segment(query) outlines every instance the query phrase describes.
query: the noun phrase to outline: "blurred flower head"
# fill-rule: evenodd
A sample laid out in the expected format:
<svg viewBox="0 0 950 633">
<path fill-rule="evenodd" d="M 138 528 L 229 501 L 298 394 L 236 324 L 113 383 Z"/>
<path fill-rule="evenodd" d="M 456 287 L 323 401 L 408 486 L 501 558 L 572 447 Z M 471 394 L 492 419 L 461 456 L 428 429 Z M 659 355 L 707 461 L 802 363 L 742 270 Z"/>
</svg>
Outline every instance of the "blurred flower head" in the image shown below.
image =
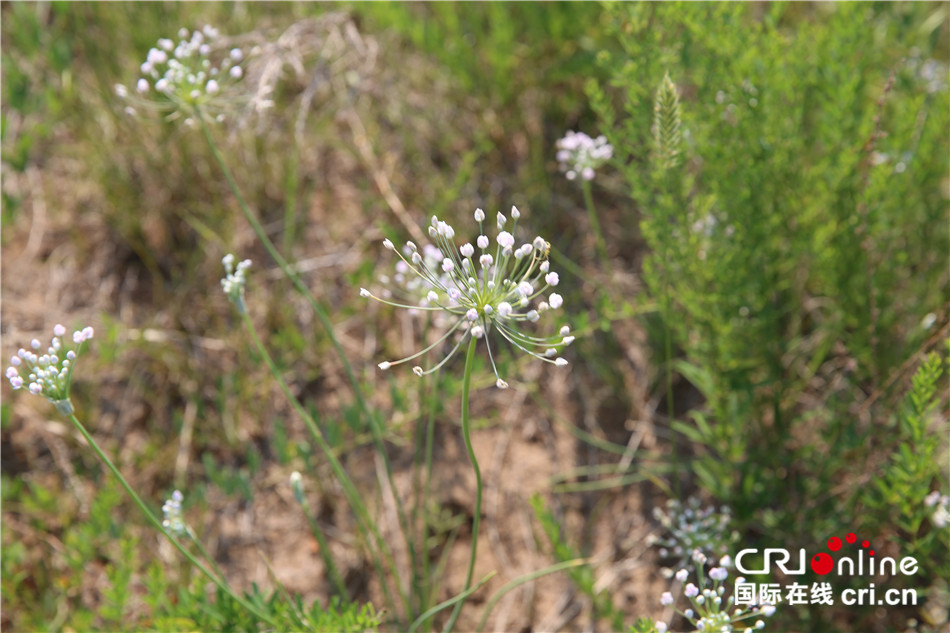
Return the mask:
<svg viewBox="0 0 950 633">
<path fill-rule="evenodd" d="M 165 502 L 162 508 L 164 516 L 163 525 L 169 531 L 177 535 L 183 534 L 187 531 L 187 527 L 182 516 L 181 507 L 183 496 L 180 491 L 175 490 L 172 494 L 170 499 Z"/>
<path fill-rule="evenodd" d="M 246 270 L 251 266 L 252 262 L 248 259 L 235 263 L 236 259 L 233 254 L 227 254 L 222 259 L 222 263 L 225 267 L 226 275 L 221 280 L 222 289 L 228 297 L 231 302 L 235 304 L 242 315 L 246 312 L 246 308 L 244 300 L 244 296 L 246 281 Z"/>
<path fill-rule="evenodd" d="M 700 499 L 691 496 L 684 504 L 676 499 L 668 500 L 666 511 L 660 508 L 654 508 L 654 515 L 666 532 L 662 536 L 650 538 L 651 542 L 660 548 L 659 553 L 662 558 L 673 559 L 674 567 L 683 567 L 691 560 L 704 563 L 708 559 L 717 559 L 728 555 L 732 546 L 739 536 L 731 527 L 731 510 L 725 506 L 718 508 L 711 506 L 702 509 Z"/>
<path fill-rule="evenodd" d="M 510 220 L 498 212 L 496 219 L 496 237 L 491 241 L 484 229 L 486 214 L 479 208 L 473 214 L 480 231 L 474 243 L 455 244 L 455 228 L 433 216 L 428 232 L 436 244 L 419 246 L 409 241 L 400 250 L 388 239 L 383 242 L 385 247 L 398 255 L 396 276 L 382 278 L 390 285 L 377 295 L 361 288 L 361 296 L 417 312 L 428 312 L 437 315 L 436 323 L 447 329 L 437 341 L 415 354 L 399 360 L 382 362 L 378 366 L 384 370 L 423 356 L 456 335 L 454 346 L 436 365 L 427 369 L 416 365 L 412 371 L 421 376 L 433 372 L 445 364 L 469 337 L 484 339 L 499 389 L 509 386 L 498 374 L 488 337 L 494 330 L 517 348 L 541 360 L 562 367 L 568 362 L 559 356 L 559 350 L 574 340 L 567 325 L 562 326 L 557 334 L 540 337 L 526 331 L 528 325 L 539 321 L 544 314 L 562 308 L 562 296 L 552 290 L 560 283 L 558 274 L 550 270 L 548 242 L 539 236 L 517 247 L 514 235 L 521 212 L 513 206 Z"/>
<path fill-rule="evenodd" d="M 55 405 L 62 414 L 68 415 L 74 412 L 68 398 L 75 361 L 85 341 L 92 339 L 94 334 L 93 328 L 88 327 L 72 332 L 72 346 L 63 338 L 66 333 L 66 327 L 58 323 L 53 329 L 54 335 L 44 354 L 39 339 L 32 339 L 29 350 L 22 348 L 11 359 L 11 364 L 7 369 L 5 374 L 14 389 L 27 388 L 31 394 L 43 396 Z"/>
<path fill-rule="evenodd" d="M 556 142 L 557 151 L 556 157 L 561 171 L 565 172 L 567 179 L 574 180 L 580 175 L 584 180 L 592 180 L 595 175 L 595 171 L 613 157 L 613 147 L 607 143 L 607 139 L 602 135 L 594 139 L 582 132 L 568 131 L 566 135 Z"/>
<path fill-rule="evenodd" d="M 131 89 L 121 84 L 115 86 L 115 94 L 127 102 L 126 112 L 135 116 L 138 108 L 170 112 L 172 117 L 184 113 L 187 122 L 193 122 L 193 116 L 202 115 L 221 121 L 236 97 L 234 86 L 243 76 L 242 62 L 244 55 L 240 48 L 232 48 L 228 51 L 220 51 L 216 45 L 220 31 L 207 25 L 203 29 L 192 32 L 185 28 L 179 29 L 177 42 L 167 38 L 159 39 L 155 47 L 149 50 L 146 60 L 140 66 L 141 75 Z"/>
</svg>

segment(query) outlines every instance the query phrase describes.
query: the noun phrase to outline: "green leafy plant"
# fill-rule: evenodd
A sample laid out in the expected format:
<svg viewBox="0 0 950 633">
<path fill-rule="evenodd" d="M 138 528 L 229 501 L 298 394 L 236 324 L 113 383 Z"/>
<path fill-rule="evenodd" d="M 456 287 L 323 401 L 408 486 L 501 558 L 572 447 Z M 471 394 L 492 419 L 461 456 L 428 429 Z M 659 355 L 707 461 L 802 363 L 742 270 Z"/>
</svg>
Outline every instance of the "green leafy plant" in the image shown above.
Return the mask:
<svg viewBox="0 0 950 633">
<path fill-rule="evenodd" d="M 862 490 L 858 502 L 865 507 L 866 522 L 872 533 L 883 531 L 898 534 L 901 548 L 921 562 L 920 577 L 926 579 L 948 577 L 950 568 L 944 556 L 950 539 L 950 525 L 940 514 L 942 504 L 945 515 L 947 502 L 939 498 L 950 488 L 946 470 L 940 465 L 945 463 L 950 449 L 946 442 L 948 427 L 947 419 L 941 416 L 938 407 L 946 402 L 940 394 L 944 393 L 946 360 L 936 353 L 931 353 L 924 358 L 912 379 L 910 391 L 905 397 L 897 417 L 897 423 L 890 428 L 880 430 L 890 438 L 881 442 L 881 446 L 892 446 L 871 485 Z"/>
</svg>

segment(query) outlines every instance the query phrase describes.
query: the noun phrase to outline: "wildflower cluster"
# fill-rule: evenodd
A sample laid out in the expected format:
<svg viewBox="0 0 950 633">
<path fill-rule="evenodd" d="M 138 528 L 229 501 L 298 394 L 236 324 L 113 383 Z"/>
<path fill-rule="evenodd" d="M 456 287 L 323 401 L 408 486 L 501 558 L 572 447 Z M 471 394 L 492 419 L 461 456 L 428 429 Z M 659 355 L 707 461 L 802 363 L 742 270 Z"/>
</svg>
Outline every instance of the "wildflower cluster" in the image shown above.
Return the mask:
<svg viewBox="0 0 950 633">
<path fill-rule="evenodd" d="M 173 111 L 181 109 L 189 113 L 195 113 L 200 108 L 212 113 L 217 112 L 216 120 L 223 120 L 223 111 L 231 100 L 227 93 L 229 88 L 243 76 L 243 70 L 240 64 L 243 59 L 243 53 L 240 48 L 234 48 L 218 63 L 212 62 L 211 56 L 214 44 L 219 37 L 219 30 L 206 25 L 203 29 L 192 32 L 184 28 L 178 31 L 178 43 L 168 38 L 159 39 L 155 47 L 149 50 L 146 60 L 140 67 L 142 75 L 137 81 L 133 92 L 121 83 L 115 86 L 116 94 L 130 103 L 126 110 L 131 115 L 137 114 L 134 105 L 152 109 Z"/>
<path fill-rule="evenodd" d="M 676 499 L 668 500 L 666 512 L 660 508 L 654 508 L 654 516 L 667 531 L 668 535 L 664 537 L 651 537 L 651 543 L 660 547 L 659 553 L 662 558 L 675 558 L 674 566 L 683 566 L 694 551 L 698 550 L 711 557 L 720 557 L 726 555 L 739 536 L 730 528 L 731 518 L 731 510 L 725 505 L 718 509 L 712 506 L 702 509 L 700 499 L 691 496 L 685 504 Z"/>
<path fill-rule="evenodd" d="M 244 294 L 246 282 L 245 270 L 253 263 L 248 259 L 238 262 L 235 266 L 235 258 L 233 254 L 227 254 L 222 259 L 222 263 L 225 267 L 226 275 L 221 281 L 223 290 L 231 302 L 235 304 L 241 314 L 245 314 L 246 308 L 244 301 Z"/>
<path fill-rule="evenodd" d="M 51 401 L 65 416 L 73 412 L 68 400 L 74 362 L 83 343 L 93 338 L 94 330 L 90 326 L 75 331 L 72 336 L 73 343 L 80 347 L 69 349 L 63 339 L 66 332 L 65 326 L 58 324 L 53 327 L 54 335 L 45 353 L 37 355 L 42 346 L 38 339 L 33 339 L 29 350 L 21 348 L 11 359 L 11 364 L 6 371 L 6 376 L 14 389 L 27 388 L 32 394 L 41 395 Z M 26 376 L 20 375 L 21 370 L 25 372 Z"/>
<path fill-rule="evenodd" d="M 945 495 L 941 495 L 939 491 L 933 491 L 924 498 L 924 505 L 933 509 L 931 516 L 931 521 L 935 528 L 941 529 L 950 525 L 950 496 Z"/>
<path fill-rule="evenodd" d="M 591 181 L 595 175 L 595 170 L 612 158 L 613 154 L 613 147 L 607 143 L 606 137 L 602 135 L 594 139 L 582 132 L 568 131 L 566 135 L 556 142 L 557 152 L 556 157 L 559 163 L 560 170 L 566 172 L 567 179 L 574 180 L 579 175 L 585 180 Z"/>
<path fill-rule="evenodd" d="M 691 607 L 683 611 L 675 610 L 692 624 L 697 631 L 713 631 L 717 633 L 732 633 L 738 631 L 749 633 L 764 629 L 765 623 L 760 616 L 769 617 L 775 613 L 775 605 L 764 605 L 744 607 L 737 606 L 732 596 L 724 600 L 725 589 L 723 583 L 729 575 L 726 567 L 731 566 L 731 561 L 727 556 L 720 560 L 720 566 L 711 568 L 707 576 L 703 571 L 708 558 L 697 549 L 692 556 L 692 561 L 696 564 L 697 584 L 690 582 L 686 584 L 683 592 L 690 601 Z M 672 592 L 663 592 L 660 601 L 663 606 L 672 606 L 675 601 Z M 675 573 L 676 579 L 682 583 L 689 579 L 689 571 L 684 568 Z M 666 633 L 668 627 L 664 622 L 657 622 L 656 627 L 657 633 Z M 752 618 L 758 618 L 752 625 L 740 624 Z M 738 583 L 745 582 L 740 577 Z"/>
<path fill-rule="evenodd" d="M 162 508 L 164 519 L 162 523 L 165 528 L 176 535 L 182 535 L 187 531 L 187 527 L 183 519 L 181 511 L 181 504 L 183 500 L 183 494 L 176 489 L 172 494 L 171 498 L 165 502 Z"/>
<path fill-rule="evenodd" d="M 444 316 L 448 329 L 437 341 L 419 352 L 403 359 L 378 363 L 381 370 L 421 357 L 437 347 L 457 332 L 461 333 L 452 350 L 436 365 L 426 370 L 418 365 L 412 370 L 421 377 L 443 366 L 469 336 L 485 340 L 498 387 L 504 389 L 509 385 L 498 375 L 487 336 L 494 329 L 517 348 L 541 360 L 560 366 L 567 365 L 567 360 L 558 356 L 559 349 L 575 340 L 566 324 L 554 335 L 540 338 L 524 332 L 521 326 L 538 321 L 543 313 L 561 308 L 563 301 L 561 294 L 548 291 L 559 284 L 559 274 L 551 271 L 548 258 L 549 244 L 540 237 L 516 247 L 514 234 L 521 212 L 512 206 L 510 231 L 506 229 L 510 220 L 499 212 L 496 219 L 497 234 L 493 244 L 484 231 L 485 212 L 478 208 L 473 215 L 480 230 L 474 245 L 469 242 L 457 247 L 454 227 L 433 216 L 428 232 L 437 244 L 420 247 L 410 241 L 399 251 L 389 239 L 383 241 L 386 249 L 396 252 L 401 261 L 397 265 L 397 280 L 407 296 L 405 302 L 392 301 L 393 289 L 387 289 L 378 297 L 365 288 L 359 294 L 387 304 L 416 311 L 428 311 Z"/>
</svg>

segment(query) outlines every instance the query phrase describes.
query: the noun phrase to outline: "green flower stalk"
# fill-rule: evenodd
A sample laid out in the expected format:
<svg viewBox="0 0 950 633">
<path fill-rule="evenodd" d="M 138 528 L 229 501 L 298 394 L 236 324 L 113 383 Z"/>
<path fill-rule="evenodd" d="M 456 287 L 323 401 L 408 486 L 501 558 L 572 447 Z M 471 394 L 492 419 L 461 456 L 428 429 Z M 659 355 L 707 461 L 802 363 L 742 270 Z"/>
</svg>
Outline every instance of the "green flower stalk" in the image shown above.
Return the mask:
<svg viewBox="0 0 950 633">
<path fill-rule="evenodd" d="M 499 374 L 490 345 L 490 335 L 493 330 L 517 348 L 540 360 L 559 366 L 568 365 L 559 352 L 574 340 L 565 324 L 554 335 L 538 336 L 525 330 L 528 325 L 538 322 L 544 314 L 562 308 L 563 296 L 551 290 L 559 284 L 559 274 L 550 270 L 549 243 L 539 236 L 516 247 L 515 234 L 521 214 L 517 207 L 511 207 L 511 220 L 501 213 L 497 214 L 495 243 L 485 234 L 485 212 L 477 208 L 473 215 L 480 230 L 474 244 L 468 242 L 458 246 L 455 241 L 455 228 L 433 216 L 428 230 L 436 245 L 419 246 L 409 241 L 398 251 L 390 239 L 383 240 L 384 247 L 399 256 L 395 284 L 377 294 L 361 288 L 361 296 L 415 312 L 426 311 L 437 317 L 433 322 L 446 328 L 444 334 L 419 352 L 398 360 L 379 362 L 381 371 L 414 360 L 445 346 L 452 346 L 441 360 L 427 369 L 418 364 L 412 368 L 416 375 L 423 376 L 440 369 L 467 342 L 463 384 L 461 424 L 464 443 L 475 474 L 476 493 L 470 557 L 464 585 L 444 630 L 451 631 L 471 590 L 477 549 L 482 499 L 482 477 L 471 439 L 469 404 L 475 353 L 479 343 L 483 340 L 495 375 L 497 388 L 506 389 L 509 385 Z"/>
<path fill-rule="evenodd" d="M 182 494 L 177 491 L 163 509 L 165 520 L 160 521 L 131 486 L 112 461 L 105 453 L 75 414 L 69 395 L 76 360 L 85 342 L 93 338 L 94 330 L 90 326 L 75 331 L 71 338 L 77 349 L 70 349 L 62 338 L 66 332 L 65 326 L 58 324 L 53 327 L 54 336 L 45 354 L 39 355 L 35 352 L 21 348 L 11 359 L 11 364 L 6 371 L 6 376 L 15 390 L 25 388 L 32 394 L 42 396 L 54 404 L 58 412 L 69 420 L 104 464 L 113 474 L 151 524 L 169 539 L 173 546 L 218 587 L 251 613 L 274 627 L 277 623 L 268 615 L 236 594 L 227 584 L 222 575 L 213 573 L 180 544 L 175 537 L 185 533 L 193 537 L 181 515 Z M 41 350 L 40 340 L 33 339 L 30 346 L 32 350 Z M 20 374 L 21 370 L 28 372 L 25 379 Z M 204 551 L 205 558 L 211 560 Z"/>
<path fill-rule="evenodd" d="M 568 180 L 576 180 L 580 177 L 581 186 L 587 211 L 596 242 L 598 253 L 605 271 L 609 271 L 609 261 L 603 234 L 593 200 L 590 183 L 594 179 L 596 171 L 613 157 L 613 147 L 602 134 L 595 139 L 585 133 L 569 130 L 564 137 L 556 142 L 557 152 L 556 156 L 560 169 Z"/>
</svg>

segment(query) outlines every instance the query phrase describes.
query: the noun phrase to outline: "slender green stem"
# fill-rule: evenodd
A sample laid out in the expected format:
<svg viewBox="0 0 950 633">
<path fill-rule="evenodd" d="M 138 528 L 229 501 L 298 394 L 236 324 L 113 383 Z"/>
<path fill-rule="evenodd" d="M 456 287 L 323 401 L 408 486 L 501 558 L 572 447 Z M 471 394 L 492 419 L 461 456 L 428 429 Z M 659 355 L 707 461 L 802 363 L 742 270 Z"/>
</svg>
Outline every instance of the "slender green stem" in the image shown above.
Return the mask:
<svg viewBox="0 0 950 633">
<path fill-rule="evenodd" d="M 332 324 L 326 311 L 309 290 L 304 282 L 279 252 L 263 228 L 238 187 L 231 171 L 224 160 L 212 136 L 209 128 L 201 112 L 197 112 L 197 117 L 210 150 L 237 201 L 242 213 L 269 254 L 284 274 L 291 282 L 295 290 L 305 298 L 320 321 L 342 365 L 355 396 L 368 422 L 375 448 L 383 460 L 388 483 L 396 500 L 398 516 L 410 555 L 414 557 L 414 545 L 410 537 L 410 527 L 401 498 L 396 492 L 392 466 L 384 445 L 382 428 L 377 415 L 370 408 L 350 363 L 339 341 L 334 332 Z"/>
<path fill-rule="evenodd" d="M 190 527 L 186 525 L 186 532 L 190 540 L 194 543 L 202 557 L 209 562 L 213 569 L 220 577 L 224 577 L 224 574 L 213 558 L 209 554 L 206 549 Z"/>
<path fill-rule="evenodd" d="M 408 629 L 408 633 L 414 633 L 421 624 L 438 612 L 454 604 L 457 606 L 464 602 L 467 597 L 474 593 L 490 580 L 496 574 L 492 571 L 475 586 L 467 589 L 456 596 L 437 605 L 431 608 L 419 616 Z"/>
<path fill-rule="evenodd" d="M 589 564 L 591 559 L 585 558 L 580 558 L 562 562 L 547 567 L 518 577 L 507 583 L 494 593 L 487 603 L 476 630 L 479 633 L 484 629 L 487 619 L 499 600 L 511 591 L 524 584 L 550 574 L 559 572 L 568 569 Z"/>
<path fill-rule="evenodd" d="M 277 622 L 234 593 L 225 581 L 215 575 L 202 564 L 169 533 L 160 521 L 131 487 L 118 469 L 103 451 L 74 414 L 69 414 L 68 418 L 101 460 L 119 481 L 128 494 L 154 527 L 162 533 L 182 555 L 218 587 L 233 598 L 237 602 L 248 611 L 272 626 L 277 627 Z"/>
<path fill-rule="evenodd" d="M 297 219 L 297 202 L 300 152 L 295 134 L 294 140 L 289 151 L 287 174 L 285 184 L 285 195 L 286 199 L 285 206 L 283 241 L 283 248 L 284 252 L 290 253 L 295 242 Z"/>
<path fill-rule="evenodd" d="M 273 359 L 260 339 L 249 315 L 243 311 L 242 316 L 248 331 L 257 350 L 261 355 L 291 406 L 304 421 L 314 440 L 330 464 L 331 468 L 341 485 L 351 506 L 357 515 L 364 535 L 372 534 L 377 548 L 382 552 L 393 572 L 392 576 L 396 582 L 396 590 L 404 602 L 404 606 L 408 609 L 395 564 L 389 549 L 361 500 L 360 495 L 316 423 L 293 393 L 281 374 Z M 371 547 L 369 549 L 388 603 L 394 608 L 394 603 L 387 583 L 382 581 L 386 576 L 375 548 Z"/>
<path fill-rule="evenodd" d="M 678 498 L 680 492 L 679 475 L 679 461 L 677 441 L 677 433 L 672 426 L 675 419 L 673 383 L 672 344 L 671 320 L 673 316 L 671 312 L 670 290 L 668 278 L 669 272 L 669 264 L 667 250 L 668 246 L 664 246 L 664 309 L 663 313 L 664 327 L 664 343 L 667 405 L 670 433 L 673 473 L 672 471 L 673 488 Z"/>
<path fill-rule="evenodd" d="M 472 444 L 470 434 L 469 403 L 471 380 L 473 371 L 476 343 L 477 339 L 471 336 L 467 352 L 463 380 L 462 403 L 462 413 L 461 422 L 463 438 L 467 452 L 473 467 L 476 481 L 476 496 L 472 527 L 472 537 L 470 558 L 463 590 L 463 595 L 470 588 L 476 559 L 482 500 L 482 480 L 479 465 Z M 456 603 L 450 618 L 444 629 L 445 633 L 450 632 L 456 623 L 465 600 L 461 599 Z"/>
<path fill-rule="evenodd" d="M 590 181 L 581 179 L 583 195 L 590 222 L 595 238 L 598 252 L 604 272 L 609 274 L 610 268 L 609 259 L 607 253 L 605 240 L 601 229 L 597 212 L 594 205 L 592 194 Z"/>
</svg>

